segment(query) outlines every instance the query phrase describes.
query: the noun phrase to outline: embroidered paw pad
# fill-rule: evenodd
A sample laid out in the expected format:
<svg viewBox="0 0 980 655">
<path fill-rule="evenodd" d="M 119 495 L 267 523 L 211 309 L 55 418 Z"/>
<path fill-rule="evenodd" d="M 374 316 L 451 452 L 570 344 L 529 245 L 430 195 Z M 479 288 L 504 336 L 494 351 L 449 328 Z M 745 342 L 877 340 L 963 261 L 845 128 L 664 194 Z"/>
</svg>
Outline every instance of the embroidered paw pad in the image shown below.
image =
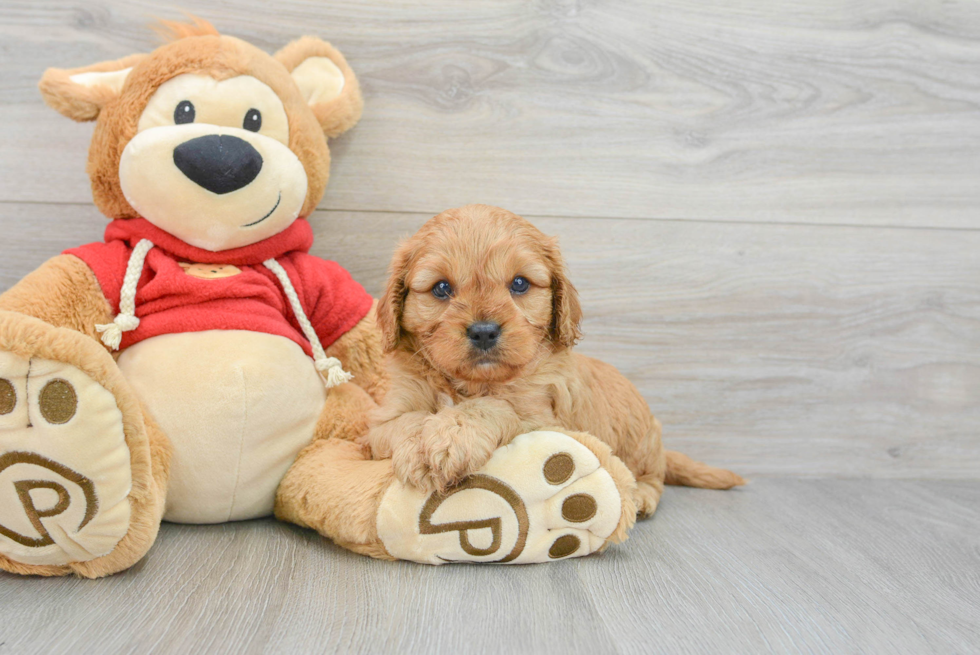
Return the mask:
<svg viewBox="0 0 980 655">
<path fill-rule="evenodd" d="M 7 352 L 0 352 L 0 553 L 23 564 L 56 565 L 89 560 L 110 552 L 128 531 L 130 514 L 128 496 L 131 485 L 130 454 L 125 442 L 122 416 L 111 393 L 73 366 L 58 362 L 34 358 L 28 361 Z"/>
<path fill-rule="evenodd" d="M 498 449 L 485 467 L 445 493 L 428 495 L 396 481 L 383 497 L 378 516 L 378 532 L 388 552 L 397 558 L 435 564 L 454 562 L 515 563 L 543 562 L 586 555 L 598 550 L 620 522 L 622 500 L 612 478 L 589 449 L 564 433 L 540 431 L 517 436 L 508 446 Z"/>
</svg>

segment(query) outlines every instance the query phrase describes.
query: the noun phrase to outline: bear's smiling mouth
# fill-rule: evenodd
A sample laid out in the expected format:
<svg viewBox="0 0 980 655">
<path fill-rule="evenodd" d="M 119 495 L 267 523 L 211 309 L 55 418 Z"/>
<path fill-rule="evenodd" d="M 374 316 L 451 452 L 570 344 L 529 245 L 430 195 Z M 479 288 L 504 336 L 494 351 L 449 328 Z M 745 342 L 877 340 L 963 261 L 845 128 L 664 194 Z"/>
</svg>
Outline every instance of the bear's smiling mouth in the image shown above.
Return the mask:
<svg viewBox="0 0 980 655">
<path fill-rule="evenodd" d="M 280 191 L 276 202 L 272 209 L 266 214 L 261 218 L 251 223 L 240 226 L 243 228 L 246 228 L 254 226 L 259 224 L 268 218 L 278 207 L 281 201 L 281 191 Z"/>
</svg>

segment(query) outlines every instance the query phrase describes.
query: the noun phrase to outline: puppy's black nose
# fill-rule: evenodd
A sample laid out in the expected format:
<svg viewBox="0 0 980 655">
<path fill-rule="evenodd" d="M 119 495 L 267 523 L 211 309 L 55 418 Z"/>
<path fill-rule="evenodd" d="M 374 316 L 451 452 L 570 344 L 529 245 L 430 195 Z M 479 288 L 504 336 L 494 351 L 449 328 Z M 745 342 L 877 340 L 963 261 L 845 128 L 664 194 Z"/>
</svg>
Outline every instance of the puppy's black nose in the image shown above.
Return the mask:
<svg viewBox="0 0 980 655">
<path fill-rule="evenodd" d="M 178 169 L 187 177 L 200 186 L 216 194 L 224 194 L 243 188 L 256 178 L 262 168 L 263 160 L 259 152 L 245 140 L 234 136 L 213 134 L 195 138 L 178 145 L 173 152 L 173 160 Z"/>
<path fill-rule="evenodd" d="M 501 329 L 499 323 L 485 321 L 481 321 L 470 325 L 467 330 L 467 335 L 474 347 L 480 350 L 489 350 L 495 346 L 500 335 Z"/>
</svg>

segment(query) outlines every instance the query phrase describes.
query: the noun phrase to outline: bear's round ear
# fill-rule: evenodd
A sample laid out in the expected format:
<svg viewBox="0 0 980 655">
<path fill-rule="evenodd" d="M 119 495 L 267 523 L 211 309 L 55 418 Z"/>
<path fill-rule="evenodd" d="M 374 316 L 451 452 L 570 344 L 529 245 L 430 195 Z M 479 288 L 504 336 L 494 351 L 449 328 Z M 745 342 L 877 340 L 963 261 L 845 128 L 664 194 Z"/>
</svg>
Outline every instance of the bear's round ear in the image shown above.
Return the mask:
<svg viewBox="0 0 980 655">
<path fill-rule="evenodd" d="M 45 102 L 64 116 L 77 121 L 88 121 L 95 120 L 104 106 L 110 101 L 119 96 L 127 77 L 133 66 L 147 55 L 135 54 L 116 61 L 103 62 L 84 67 L 72 69 L 62 69 L 50 68 L 45 71 L 38 85 Z"/>
<path fill-rule="evenodd" d="M 363 106 L 358 80 L 340 52 L 328 43 L 317 38 L 307 36 L 291 42 L 275 54 L 275 59 L 282 63 L 290 73 L 314 113 L 326 135 L 333 138 L 353 127 L 360 118 Z"/>
</svg>

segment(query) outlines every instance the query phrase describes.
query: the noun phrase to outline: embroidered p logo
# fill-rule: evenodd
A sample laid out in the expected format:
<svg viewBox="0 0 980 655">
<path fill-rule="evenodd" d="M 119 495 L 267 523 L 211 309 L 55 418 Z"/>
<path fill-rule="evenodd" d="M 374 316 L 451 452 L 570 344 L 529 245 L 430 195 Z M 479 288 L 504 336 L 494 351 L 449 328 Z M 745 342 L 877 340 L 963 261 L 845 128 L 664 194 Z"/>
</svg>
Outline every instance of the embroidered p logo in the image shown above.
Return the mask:
<svg viewBox="0 0 980 655">
<path fill-rule="evenodd" d="M 623 501 L 615 480 L 588 446 L 570 435 L 554 431 L 539 431 L 520 435 L 494 453 L 481 469 L 444 493 L 431 494 L 395 479 L 382 497 L 377 514 L 377 533 L 387 553 L 396 558 L 434 564 L 453 562 L 510 563 L 544 562 L 586 555 L 602 548 L 619 526 L 623 515 Z"/>
<path fill-rule="evenodd" d="M 509 505 L 517 520 L 517 537 L 515 545 L 503 558 L 493 561 L 499 563 L 510 562 L 520 555 L 526 544 L 529 527 L 528 513 L 524 503 L 513 489 L 498 479 L 486 475 L 476 474 L 465 479 L 459 484 L 444 494 L 432 494 L 425 503 L 419 517 L 419 531 L 422 536 L 450 532 L 458 532 L 460 546 L 466 554 L 477 557 L 489 556 L 500 550 L 502 542 L 502 521 L 501 517 L 434 524 L 430 521 L 436 510 L 447 500 L 459 492 L 474 489 L 488 491 L 500 497 Z M 489 528 L 491 532 L 491 544 L 484 548 L 475 547 L 471 542 L 469 534 L 470 530 L 480 530 Z"/>
<path fill-rule="evenodd" d="M 6 470 L 14 465 L 23 464 L 39 467 L 45 470 L 37 472 L 44 475 L 42 479 L 25 479 L 14 481 L 13 485 L 25 517 L 38 536 L 32 536 L 15 530 L 0 523 L 0 534 L 23 546 L 40 548 L 56 543 L 40 519 L 58 516 L 69 510 L 72 496 L 64 482 L 79 488 L 85 505 L 78 531 L 85 527 L 96 515 L 99 504 L 94 485 L 90 479 L 60 464 L 35 453 L 19 451 L 13 451 L 0 456 L 0 476 Z M 39 508 L 36 491 L 46 490 L 56 495 L 54 502 L 46 502 Z M 56 477 L 61 479 L 52 481 L 51 477 Z M 7 513 L 14 508 L 7 508 Z"/>
</svg>

